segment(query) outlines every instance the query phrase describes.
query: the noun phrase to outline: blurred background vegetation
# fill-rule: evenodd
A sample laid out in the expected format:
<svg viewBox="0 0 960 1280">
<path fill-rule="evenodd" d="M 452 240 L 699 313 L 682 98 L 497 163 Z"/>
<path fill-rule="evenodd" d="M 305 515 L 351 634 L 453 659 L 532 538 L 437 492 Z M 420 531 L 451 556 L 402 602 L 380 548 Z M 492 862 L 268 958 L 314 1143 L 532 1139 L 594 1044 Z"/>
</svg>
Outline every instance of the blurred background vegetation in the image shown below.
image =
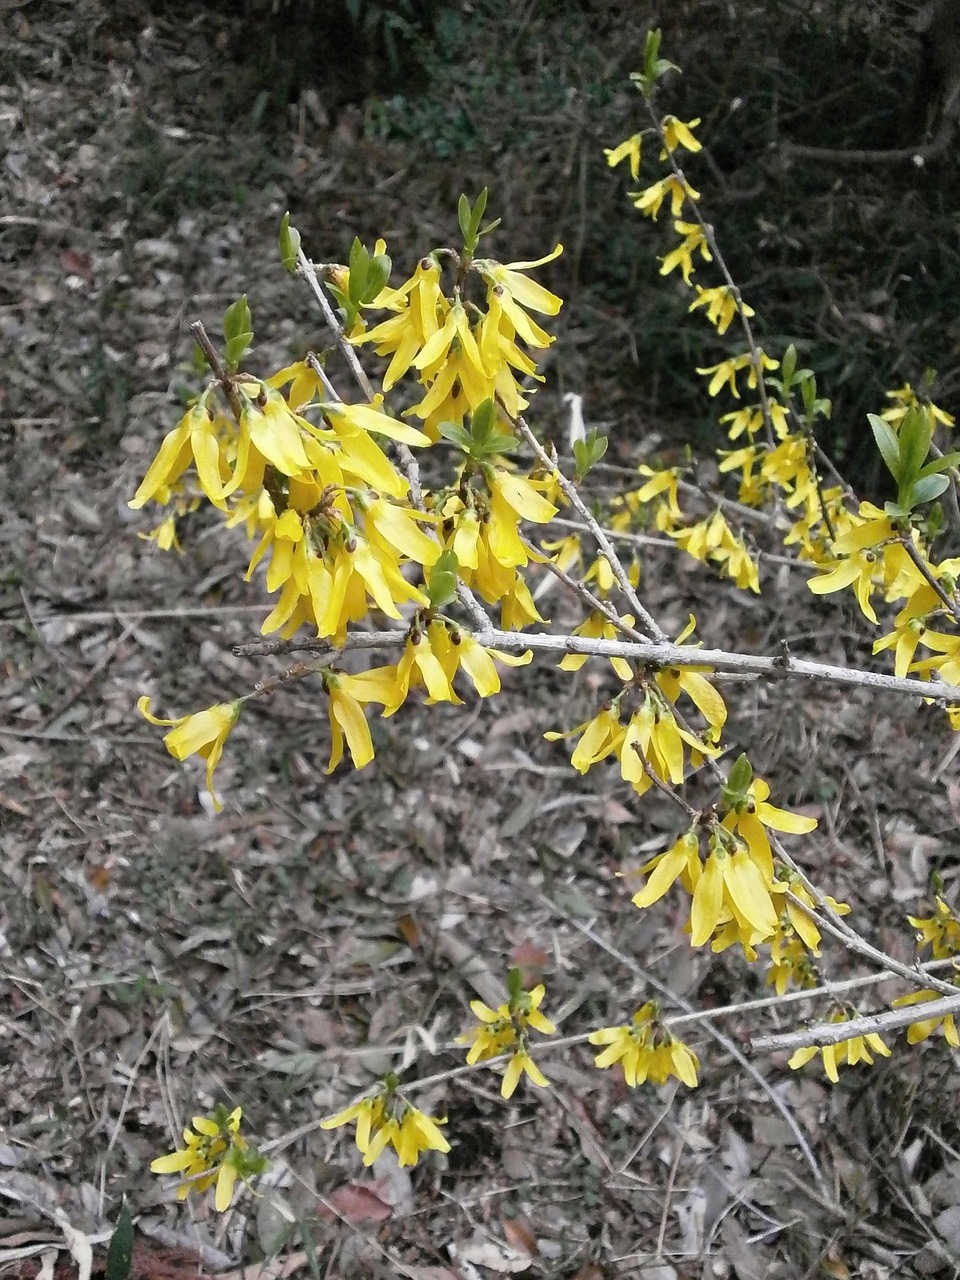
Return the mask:
<svg viewBox="0 0 960 1280">
<path fill-rule="evenodd" d="M 627 78 L 638 65 L 647 28 L 660 24 L 664 52 L 683 69 L 662 90 L 661 105 L 685 118 L 700 117 L 705 150 L 685 163 L 713 221 L 735 277 L 758 310 L 758 332 L 774 352 L 794 340 L 835 403 L 827 444 L 869 487 L 878 480 L 865 418 L 887 390 L 932 370 L 937 374 L 936 395 L 950 404 L 957 391 L 956 354 L 960 328 L 956 165 L 952 150 L 929 164 L 796 154 L 796 145 L 850 152 L 921 144 L 923 136 L 908 136 L 907 125 L 921 46 L 913 24 L 920 5 L 887 0 L 675 0 L 674 4 L 477 0 L 457 5 L 356 0 L 330 25 L 331 5 L 248 4 L 248 11 L 295 39 L 296 59 L 280 40 L 259 68 L 285 75 L 287 104 L 312 87 L 341 113 L 349 103 L 363 112 L 358 131 L 368 141 L 407 147 L 441 197 L 489 183 L 516 243 L 515 257 L 546 250 L 559 237 L 568 248 L 556 271 L 570 297 L 561 352 L 566 384 L 594 395 L 605 386 L 644 404 L 649 414 L 695 418 L 696 438 L 714 439 L 713 413 L 693 368 L 718 359 L 715 335 L 685 315 L 689 294 L 674 281 L 660 282 L 655 259 L 671 236 L 666 227 L 645 225 L 624 199 L 625 171 L 607 172 L 602 151 L 644 123 L 642 105 Z M 352 41 L 353 55 L 330 67 L 321 8 L 327 13 L 328 33 Z M 651 147 L 642 176 L 654 177 L 657 159 Z"/>
<path fill-rule="evenodd" d="M 273 183 L 315 258 L 343 256 L 353 235 L 387 235 L 399 270 L 432 238 L 453 238 L 456 196 L 491 187 L 490 209 L 504 218 L 491 251 L 507 259 L 539 256 L 561 239 L 567 251 L 545 276 L 567 299 L 549 372 L 556 391 L 584 392 L 588 416 L 615 422 L 625 442 L 651 433 L 690 438 L 706 449 L 719 440 L 716 413 L 694 366 L 716 363 L 726 352 L 702 320 L 686 315 L 690 295 L 675 278 L 660 279 L 657 259 L 673 241 L 667 219 L 650 225 L 630 207 L 626 169 L 608 170 L 602 152 L 645 124 L 642 102 L 630 83 L 650 26 L 663 27 L 663 53 L 683 69 L 663 83 L 660 110 L 699 119 L 704 151 L 684 162 L 745 296 L 758 309 L 757 333 L 774 354 L 793 340 L 835 405 L 824 442 L 840 464 L 869 491 L 880 482 L 865 414 L 882 406 L 884 391 L 935 370 L 934 397 L 951 409 L 958 393 L 958 186 L 953 148 L 924 164 L 856 153 L 924 141 L 904 134 L 921 52 L 914 24 L 921 0 L 673 0 L 669 5 L 601 0 L 476 0 L 452 5 L 431 0 L 216 0 L 190 15 L 163 0 L 81 1 L 74 59 L 127 61 L 139 89 L 122 164 L 124 197 L 138 236 L 161 234 L 184 213 L 226 203 L 242 221 L 252 192 Z M 39 32 L 45 8 L 64 14 L 64 4 L 36 3 L 25 8 Z M 657 176 L 656 150 L 647 147 L 640 186 Z M 698 274 L 705 286 L 716 279 L 707 265 Z M 811 157 L 803 147 L 847 154 Z M 237 268 L 236 292 L 248 286 Z"/>
</svg>

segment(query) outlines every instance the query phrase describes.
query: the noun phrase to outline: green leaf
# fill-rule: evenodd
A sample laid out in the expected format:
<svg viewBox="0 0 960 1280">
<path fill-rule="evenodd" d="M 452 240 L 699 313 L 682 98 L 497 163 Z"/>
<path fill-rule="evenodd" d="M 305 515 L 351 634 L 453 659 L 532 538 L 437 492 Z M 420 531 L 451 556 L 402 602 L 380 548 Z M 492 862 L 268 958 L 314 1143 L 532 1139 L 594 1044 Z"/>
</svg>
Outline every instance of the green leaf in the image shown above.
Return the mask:
<svg viewBox="0 0 960 1280">
<path fill-rule="evenodd" d="M 595 428 L 591 430 L 583 441 L 575 441 L 573 449 L 578 480 L 585 477 L 593 466 L 600 461 L 607 451 L 608 441 L 606 437 L 599 435 Z"/>
<path fill-rule="evenodd" d="M 870 413 L 868 417 L 878 448 L 888 469 L 895 480 L 899 483 L 900 475 L 900 450 L 898 437 L 889 423 L 878 415 Z"/>
<path fill-rule="evenodd" d="M 461 193 L 458 203 L 458 224 L 465 245 L 469 237 L 472 210 L 469 201 L 464 193 Z"/>
<path fill-rule="evenodd" d="M 492 434 L 496 420 L 496 405 L 491 397 L 484 401 L 474 410 L 471 421 L 471 437 L 475 444 L 481 446 Z"/>
<path fill-rule="evenodd" d="M 472 443 L 471 438 L 464 428 L 451 422 L 441 422 L 438 428 L 440 435 L 465 453 L 470 453 Z"/>
<path fill-rule="evenodd" d="M 960 452 L 952 452 L 939 458 L 934 458 L 923 466 L 918 474 L 918 479 L 956 467 L 960 462 Z"/>
<path fill-rule="evenodd" d="M 508 972 L 507 985 L 510 1002 L 512 1003 L 520 999 L 525 993 L 523 985 L 523 976 L 519 967 L 513 967 Z"/>
<path fill-rule="evenodd" d="M 814 415 L 815 409 L 814 409 L 816 398 L 816 378 L 811 372 L 808 376 L 802 379 L 799 384 L 802 398 L 808 419 Z"/>
<path fill-rule="evenodd" d="M 910 508 L 930 502 L 939 497 L 946 489 L 950 483 L 949 477 L 942 474 L 934 474 L 915 481 L 908 491 L 907 498 Z"/>
<path fill-rule="evenodd" d="M 370 259 L 362 300 L 363 304 L 369 304 L 377 297 L 388 281 L 392 267 L 392 259 L 386 254 L 379 254 Z"/>
<path fill-rule="evenodd" d="M 662 29 L 654 28 L 647 32 L 644 54 L 644 74 L 646 78 L 652 84 L 655 79 L 656 67 L 659 60 L 659 52 L 662 36 Z"/>
<path fill-rule="evenodd" d="M 359 239 L 355 237 L 350 253 L 348 265 L 349 269 L 349 298 L 358 307 L 361 303 L 365 294 L 370 258 L 368 252 Z"/>
<path fill-rule="evenodd" d="M 278 245 L 283 266 L 292 275 L 296 269 L 301 240 L 299 231 L 290 224 L 290 215 L 288 210 L 282 217 L 278 239 Z"/>
<path fill-rule="evenodd" d="M 496 432 L 486 439 L 481 445 L 473 444 L 473 456 L 479 459 L 487 459 L 514 450 L 517 445 L 517 439 L 512 435 Z"/>
<path fill-rule="evenodd" d="M 752 767 L 745 753 L 741 754 L 731 768 L 727 782 L 727 788 L 732 792 L 742 795 L 746 793 L 753 779 Z"/>
<path fill-rule="evenodd" d="M 132 1219 L 125 1200 L 124 1199 L 119 1212 L 117 1221 L 110 1239 L 105 1265 L 105 1280 L 127 1280 L 131 1272 L 134 1236 Z"/>
<path fill-rule="evenodd" d="M 223 331 L 225 342 L 225 359 L 229 368 L 235 369 L 251 347 L 253 338 L 252 319 L 245 293 L 228 308 L 224 316 Z"/>
<path fill-rule="evenodd" d="M 241 334 L 248 331 L 252 328 L 252 320 L 246 294 L 243 294 L 225 312 L 223 323 L 223 332 L 225 340 L 229 342 Z"/>
<path fill-rule="evenodd" d="M 454 551 L 448 548 L 444 550 L 429 572 L 427 583 L 427 592 L 432 610 L 441 609 L 455 598 L 459 579 L 458 571 L 459 567 L 458 559 Z"/>
<path fill-rule="evenodd" d="M 487 187 L 483 187 L 480 192 L 474 205 L 471 220 L 471 230 L 475 233 L 481 222 L 487 206 L 489 192 Z"/>
<path fill-rule="evenodd" d="M 791 343 L 784 353 L 781 365 L 781 378 L 784 385 L 785 394 L 788 393 L 796 370 L 797 352 L 795 344 Z"/>
<path fill-rule="evenodd" d="M 900 474 L 897 481 L 902 485 L 912 483 L 917 477 L 927 457 L 932 434 L 932 426 L 930 417 L 921 411 L 911 408 L 904 417 L 899 434 Z"/>
</svg>

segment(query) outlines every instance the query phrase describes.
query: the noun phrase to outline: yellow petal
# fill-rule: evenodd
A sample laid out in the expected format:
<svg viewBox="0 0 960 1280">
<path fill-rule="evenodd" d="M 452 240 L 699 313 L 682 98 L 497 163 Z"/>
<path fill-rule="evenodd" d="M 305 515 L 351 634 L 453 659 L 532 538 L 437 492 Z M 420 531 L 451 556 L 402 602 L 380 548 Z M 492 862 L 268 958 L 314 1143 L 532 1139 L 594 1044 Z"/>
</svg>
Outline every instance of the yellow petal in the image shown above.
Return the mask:
<svg viewBox="0 0 960 1280">
<path fill-rule="evenodd" d="M 719 856 L 713 852 L 708 857 L 702 874 L 695 889 L 691 910 L 691 943 L 695 946 L 703 945 L 713 933 L 719 921 L 722 911 L 723 889 L 723 875 Z"/>
</svg>

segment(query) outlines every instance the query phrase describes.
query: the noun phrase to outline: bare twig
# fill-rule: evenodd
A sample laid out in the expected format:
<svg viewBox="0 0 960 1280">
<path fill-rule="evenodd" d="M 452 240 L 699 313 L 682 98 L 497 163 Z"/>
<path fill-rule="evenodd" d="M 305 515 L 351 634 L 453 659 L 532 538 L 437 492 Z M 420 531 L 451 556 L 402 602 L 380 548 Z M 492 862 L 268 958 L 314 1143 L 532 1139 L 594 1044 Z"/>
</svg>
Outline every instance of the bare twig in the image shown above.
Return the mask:
<svg viewBox="0 0 960 1280">
<path fill-rule="evenodd" d="M 754 1038 L 751 1042 L 755 1050 L 790 1051 L 804 1046 L 834 1044 L 856 1037 L 896 1030 L 917 1023 L 942 1018 L 960 1013 L 960 995 L 954 987 L 954 994 L 940 999 L 920 1002 L 876 1014 L 864 1015 L 840 1022 L 821 1023 L 815 1026 L 793 1032 Z"/>
<path fill-rule="evenodd" d="M 549 633 L 504 631 L 491 626 L 475 634 L 481 644 L 514 652 L 529 648 L 535 651 L 556 654 L 572 653 L 605 658 L 618 657 L 656 667 L 694 667 L 735 674 L 780 679 L 792 678 L 921 698 L 942 704 L 960 703 L 960 687 L 940 682 L 901 678 L 876 672 L 821 663 L 784 655 L 768 657 L 652 641 L 611 640 Z M 234 655 L 248 657 L 299 652 L 330 652 L 334 645 L 323 639 L 257 641 L 233 647 Z M 398 628 L 385 631 L 352 633 L 340 647 L 341 651 L 390 647 L 404 642 L 407 632 Z"/>
</svg>

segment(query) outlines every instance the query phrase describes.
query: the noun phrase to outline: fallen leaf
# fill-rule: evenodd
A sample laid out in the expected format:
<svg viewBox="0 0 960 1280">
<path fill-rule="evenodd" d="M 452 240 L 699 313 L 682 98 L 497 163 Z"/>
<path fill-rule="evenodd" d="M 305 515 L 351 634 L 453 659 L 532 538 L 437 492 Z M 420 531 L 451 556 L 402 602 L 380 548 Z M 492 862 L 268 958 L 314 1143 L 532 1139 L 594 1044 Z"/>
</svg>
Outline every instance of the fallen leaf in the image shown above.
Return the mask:
<svg viewBox="0 0 960 1280">
<path fill-rule="evenodd" d="M 338 1217 L 351 1224 L 382 1221 L 390 1217 L 392 1212 L 391 1206 L 381 1199 L 370 1186 L 352 1183 L 346 1183 L 325 1196 L 318 1208 L 318 1215 L 327 1218 Z"/>
<path fill-rule="evenodd" d="M 536 1256 L 539 1252 L 535 1235 L 528 1221 L 523 1218 L 503 1218 L 502 1227 L 506 1240 L 517 1253 L 525 1253 L 532 1257 Z"/>
</svg>

